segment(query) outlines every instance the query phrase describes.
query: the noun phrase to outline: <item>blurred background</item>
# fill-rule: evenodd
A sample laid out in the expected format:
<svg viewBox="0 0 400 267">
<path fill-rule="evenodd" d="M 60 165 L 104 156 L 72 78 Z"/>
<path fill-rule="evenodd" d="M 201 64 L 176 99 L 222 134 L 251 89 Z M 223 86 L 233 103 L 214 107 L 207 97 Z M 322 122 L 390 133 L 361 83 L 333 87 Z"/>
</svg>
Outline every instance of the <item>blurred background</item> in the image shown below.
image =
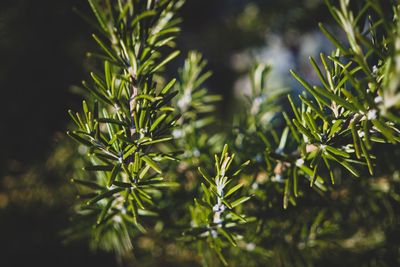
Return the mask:
<svg viewBox="0 0 400 267">
<path fill-rule="evenodd" d="M 0 265 L 5 267 L 12 266 L 118 266 L 114 255 L 101 252 L 91 252 L 86 242 L 64 243 L 63 232 L 69 224 L 75 197 L 74 187 L 69 183 L 73 168 L 72 158 L 76 146 L 64 135 L 70 120 L 67 114 L 69 108 L 78 109 L 82 98 L 76 91 L 76 87 L 88 74 L 90 63 L 84 55 L 95 46 L 90 37 L 92 30 L 89 25 L 73 12 L 73 7 L 86 14 L 90 14 L 88 4 L 81 0 L 0 0 L 0 112 L 1 116 L 0 139 Z M 232 110 L 231 105 L 236 95 L 246 91 L 247 85 L 246 74 L 255 62 L 271 63 L 274 67 L 273 83 L 278 86 L 287 86 L 295 90 L 298 86 L 288 74 L 288 68 L 299 69 L 301 74 L 310 77 L 307 56 L 330 50 L 330 46 L 317 29 L 317 21 L 329 23 L 331 18 L 321 0 L 188 0 L 181 13 L 184 20 L 179 45 L 183 52 L 181 58 L 169 69 L 176 69 L 182 64 L 187 51 L 195 49 L 202 52 L 209 62 L 208 67 L 214 74 L 208 82 L 209 89 L 214 93 L 221 94 L 225 97 L 220 111 Z"/>
</svg>

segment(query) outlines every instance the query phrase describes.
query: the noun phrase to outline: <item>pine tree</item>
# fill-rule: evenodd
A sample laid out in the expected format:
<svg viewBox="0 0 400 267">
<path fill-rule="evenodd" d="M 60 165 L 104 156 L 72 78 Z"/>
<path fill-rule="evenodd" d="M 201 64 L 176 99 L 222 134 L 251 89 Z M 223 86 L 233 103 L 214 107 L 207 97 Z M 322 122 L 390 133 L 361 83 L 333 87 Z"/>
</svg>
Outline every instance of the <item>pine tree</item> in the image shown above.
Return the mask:
<svg viewBox="0 0 400 267">
<path fill-rule="evenodd" d="M 320 29 L 336 48 L 330 55 L 321 54 L 319 59 L 310 58 L 310 63 L 321 83 L 312 85 L 293 70 L 289 71 L 305 90 L 301 95 L 287 95 L 287 91 L 268 87 L 267 80 L 271 68 L 262 64 L 255 65 L 250 74 L 252 91 L 243 101 L 240 112 L 233 114 L 232 124 L 220 130 L 216 111 L 222 97 L 210 94 L 204 85 L 212 73 L 205 70 L 207 63 L 198 52 L 190 52 L 176 79 L 169 79 L 165 70 L 179 54 L 176 41 L 181 21 L 177 15 L 184 0 L 147 0 L 103 1 L 89 0 L 98 34 L 93 36 L 100 50 L 89 55 L 97 59 L 101 68 L 91 73 L 90 82 L 82 82 L 88 95 L 81 112 L 69 112 L 76 125 L 68 134 L 82 145 L 86 152 L 84 172 L 78 171 L 72 181 L 77 185 L 81 200 L 73 228 L 75 233 L 89 235 L 94 247 L 114 251 L 118 257 L 158 250 L 164 255 L 175 256 L 169 262 L 179 262 L 186 257 L 205 266 L 229 265 L 234 266 L 317 266 L 329 259 L 331 265 L 388 266 L 400 260 L 396 236 L 399 223 L 399 175 L 397 163 L 400 119 L 399 64 L 400 35 L 399 8 L 396 1 L 360 1 L 340 0 L 337 5 L 327 0 L 326 4 L 346 39 L 337 38 L 336 30 L 320 24 Z M 341 256 L 358 256 L 353 259 Z"/>
</svg>

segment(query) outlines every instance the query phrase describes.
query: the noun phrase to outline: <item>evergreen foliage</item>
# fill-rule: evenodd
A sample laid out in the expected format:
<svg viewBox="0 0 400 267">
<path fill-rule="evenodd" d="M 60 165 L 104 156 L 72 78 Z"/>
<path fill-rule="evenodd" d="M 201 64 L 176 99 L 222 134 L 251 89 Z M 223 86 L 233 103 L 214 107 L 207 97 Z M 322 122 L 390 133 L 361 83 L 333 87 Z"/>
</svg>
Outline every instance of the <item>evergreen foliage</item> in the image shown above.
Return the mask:
<svg viewBox="0 0 400 267">
<path fill-rule="evenodd" d="M 242 102 L 241 111 L 233 115 L 233 127 L 218 128 L 221 123 L 215 115 L 221 96 L 210 94 L 204 85 L 212 72 L 205 71 L 206 63 L 199 52 L 190 52 L 178 74 L 178 79 L 168 79 L 164 69 L 180 53 L 175 49 L 180 20 L 176 15 L 184 1 L 150 0 L 100 1 L 88 0 L 97 20 L 95 24 L 100 36 L 92 35 L 101 51 L 90 54 L 101 62 L 102 70 L 91 73 L 91 81 L 82 83 L 89 93 L 81 113 L 69 112 L 77 128 L 67 133 L 86 148 L 85 172 L 76 172 L 81 177 L 72 179 L 78 186 L 83 201 L 77 211 L 81 220 L 76 222 L 75 231 L 88 233 L 95 246 L 114 251 L 122 257 L 134 252 L 144 235 L 155 242 L 148 250 L 160 249 L 167 254 L 167 247 L 174 246 L 187 253 L 197 250 L 199 256 L 194 260 L 206 266 L 230 265 L 235 266 L 258 266 L 265 263 L 274 266 L 315 266 L 335 255 L 344 255 L 348 250 L 358 254 L 357 264 L 369 266 L 400 264 L 400 251 L 392 246 L 399 242 L 392 239 L 399 225 L 399 165 L 394 159 L 385 163 L 385 158 L 398 156 L 400 136 L 399 48 L 400 34 L 399 8 L 396 1 L 359 1 L 341 0 L 334 4 L 327 0 L 326 5 L 346 38 L 342 40 L 335 31 L 321 24 L 320 29 L 336 47 L 330 55 L 321 54 L 319 59 L 309 58 L 320 84 L 312 85 L 292 69 L 291 74 L 306 89 L 301 95 L 285 97 L 287 89 L 267 88 L 270 66 L 259 64 L 251 70 L 251 91 Z M 370 252 L 374 252 L 372 257 L 362 257 Z"/>
</svg>

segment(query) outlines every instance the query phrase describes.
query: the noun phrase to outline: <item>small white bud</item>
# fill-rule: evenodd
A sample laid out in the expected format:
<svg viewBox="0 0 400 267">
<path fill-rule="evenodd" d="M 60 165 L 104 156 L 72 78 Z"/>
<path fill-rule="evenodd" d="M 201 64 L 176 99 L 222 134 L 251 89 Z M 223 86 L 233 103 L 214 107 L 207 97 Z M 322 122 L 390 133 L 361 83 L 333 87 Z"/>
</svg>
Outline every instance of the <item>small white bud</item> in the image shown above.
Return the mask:
<svg viewBox="0 0 400 267">
<path fill-rule="evenodd" d="M 377 96 L 374 100 L 375 104 L 379 104 L 383 102 L 383 98 L 381 96 Z"/>
<path fill-rule="evenodd" d="M 247 243 L 246 246 L 246 250 L 251 251 L 253 251 L 256 247 L 257 246 L 253 243 Z"/>
<path fill-rule="evenodd" d="M 258 183 L 253 183 L 251 187 L 254 191 L 255 190 L 258 189 L 259 185 L 258 187 Z"/>
<path fill-rule="evenodd" d="M 176 130 L 173 130 L 172 134 L 175 139 L 177 139 L 183 136 L 183 131 L 178 129 L 174 129 Z"/>
<path fill-rule="evenodd" d="M 225 209 L 226 208 L 225 205 L 221 204 L 223 205 L 219 204 L 217 204 L 213 207 L 213 211 L 216 212 L 223 212 Z"/>
<path fill-rule="evenodd" d="M 78 153 L 82 155 L 85 155 L 88 151 L 87 147 L 83 145 L 79 145 L 78 149 Z"/>
<path fill-rule="evenodd" d="M 295 163 L 295 164 L 297 167 L 301 167 L 304 163 L 304 161 L 301 157 L 300 159 L 297 159 Z"/>
<path fill-rule="evenodd" d="M 189 92 L 185 92 L 183 96 L 178 100 L 177 104 L 179 108 L 183 111 L 186 111 L 188 109 L 190 102 L 191 104 L 192 98 L 191 93 Z"/>
<path fill-rule="evenodd" d="M 378 70 L 377 66 L 375 64 L 372 69 L 373 73 L 376 74 L 377 74 Z"/>
<path fill-rule="evenodd" d="M 198 149 L 194 149 L 193 152 L 193 156 L 195 157 L 199 157 L 200 155 L 200 151 Z"/>
<path fill-rule="evenodd" d="M 118 216 L 114 216 L 113 219 L 115 222 L 120 223 L 122 222 L 122 218 L 121 217 L 117 215 Z"/>
<path fill-rule="evenodd" d="M 213 211 L 216 212 L 219 210 L 219 205 L 217 204 L 213 207 Z"/>
<path fill-rule="evenodd" d="M 217 238 L 218 236 L 218 235 L 217 231 L 213 230 L 211 231 L 211 235 L 213 238 Z"/>
<path fill-rule="evenodd" d="M 275 174 L 275 181 L 279 183 L 280 183 L 284 182 L 283 177 L 281 174 L 277 174 L 276 176 Z"/>
<path fill-rule="evenodd" d="M 373 120 L 377 118 L 377 111 L 376 109 L 372 109 L 368 111 L 367 114 L 367 119 L 369 120 Z"/>
</svg>

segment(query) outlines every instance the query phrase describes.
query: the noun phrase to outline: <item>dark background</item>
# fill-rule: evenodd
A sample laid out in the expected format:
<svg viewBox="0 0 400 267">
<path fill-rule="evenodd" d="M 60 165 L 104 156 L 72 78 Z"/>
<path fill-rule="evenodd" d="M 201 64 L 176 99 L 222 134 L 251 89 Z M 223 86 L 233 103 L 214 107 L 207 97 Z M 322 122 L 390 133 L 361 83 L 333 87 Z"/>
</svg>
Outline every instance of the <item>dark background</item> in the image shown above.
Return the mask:
<svg viewBox="0 0 400 267">
<path fill-rule="evenodd" d="M 67 159 L 72 156 L 67 148 L 69 143 L 64 134 L 70 121 L 66 110 L 80 106 L 81 96 L 73 92 L 74 86 L 87 76 L 90 63 L 85 58 L 85 53 L 95 47 L 89 36 L 93 29 L 71 10 L 75 7 L 86 14 L 91 14 L 85 0 L 0 0 L 0 188 L 0 266 L 116 266 L 114 255 L 90 251 L 86 242 L 64 243 L 63 231 L 68 225 L 75 193 L 68 182 L 71 169 Z M 225 96 L 224 105 L 228 105 L 232 97 L 232 86 L 239 73 L 231 67 L 231 55 L 251 47 L 265 46 L 265 38 L 268 33 L 281 35 L 289 48 L 296 52 L 298 44 L 293 37 L 316 28 L 316 23 L 331 18 L 321 1 L 303 0 L 263 0 L 257 1 L 235 0 L 189 0 L 180 15 L 184 18 L 183 31 L 178 43 L 185 54 L 190 49 L 200 50 L 209 61 L 208 67 L 215 72 L 208 85 L 211 90 Z M 250 3 L 259 10 L 255 17 L 245 18 L 244 10 Z M 183 61 L 183 56 L 175 63 L 177 68 Z"/>
</svg>

